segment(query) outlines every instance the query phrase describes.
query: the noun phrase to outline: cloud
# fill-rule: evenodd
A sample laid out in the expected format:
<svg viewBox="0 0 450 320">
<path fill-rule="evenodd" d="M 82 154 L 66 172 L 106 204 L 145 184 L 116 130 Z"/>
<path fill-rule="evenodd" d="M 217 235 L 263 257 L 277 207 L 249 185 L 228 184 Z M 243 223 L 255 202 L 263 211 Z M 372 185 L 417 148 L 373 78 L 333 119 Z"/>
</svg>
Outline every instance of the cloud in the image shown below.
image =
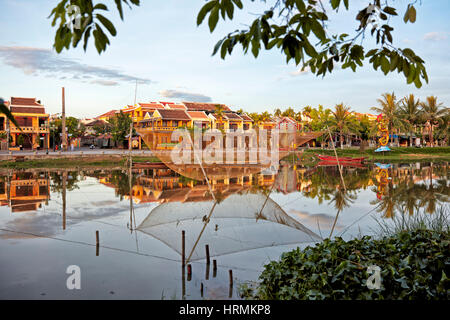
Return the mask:
<svg viewBox="0 0 450 320">
<path fill-rule="evenodd" d="M 63 76 L 74 80 L 90 78 L 95 78 L 91 83 L 107 86 L 117 85 L 120 82 L 139 81 L 142 83 L 152 83 L 153 81 L 128 75 L 117 70 L 83 64 L 77 61 L 65 58 L 56 54 L 49 49 L 15 46 L 0 46 L 0 57 L 6 65 L 22 70 L 27 75 L 34 75 L 43 74 L 52 77 L 59 77 Z"/>
<path fill-rule="evenodd" d="M 159 92 L 159 95 L 166 98 L 176 98 L 183 99 L 188 101 L 203 102 L 211 102 L 212 98 L 208 96 L 202 94 L 192 93 L 182 91 L 174 90 L 163 90 Z"/>
<path fill-rule="evenodd" d="M 299 221 L 303 223 L 311 226 L 311 227 L 319 225 L 321 229 L 331 229 L 335 219 L 335 217 L 330 216 L 326 214 L 321 213 L 317 214 L 311 214 L 307 212 L 303 212 L 298 210 L 292 209 L 288 212 L 296 216 L 300 219 Z M 335 227 L 336 230 L 340 230 L 344 227 L 337 223 Z"/>
<path fill-rule="evenodd" d="M 105 86 L 115 86 L 119 84 L 118 82 L 110 80 L 102 80 L 98 79 L 100 80 L 93 80 L 89 83 L 97 84 Z"/>
<path fill-rule="evenodd" d="M 307 65 L 307 67 L 305 67 L 303 71 L 301 67 L 296 71 L 292 72 L 288 73 L 292 76 L 296 76 L 303 75 L 307 74 L 310 70 L 310 69 Z"/>
<path fill-rule="evenodd" d="M 423 39 L 427 41 L 439 41 L 446 40 L 447 38 L 447 33 L 441 32 L 430 32 L 425 34 Z"/>
</svg>

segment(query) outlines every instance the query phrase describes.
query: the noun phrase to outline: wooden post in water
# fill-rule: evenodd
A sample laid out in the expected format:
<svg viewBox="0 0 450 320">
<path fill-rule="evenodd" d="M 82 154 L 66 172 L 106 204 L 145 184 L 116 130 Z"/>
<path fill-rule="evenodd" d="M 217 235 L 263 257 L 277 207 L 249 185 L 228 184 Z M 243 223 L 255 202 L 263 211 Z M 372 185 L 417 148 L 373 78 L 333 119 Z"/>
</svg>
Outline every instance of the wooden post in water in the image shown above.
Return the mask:
<svg viewBox="0 0 450 320">
<path fill-rule="evenodd" d="M 186 231 L 182 230 L 182 249 L 181 247 L 182 255 L 182 266 L 184 269 L 185 265 L 185 232 Z"/>
<path fill-rule="evenodd" d="M 200 291 L 201 295 L 202 299 L 203 297 L 203 283 L 201 283 Z"/>
<path fill-rule="evenodd" d="M 233 297 L 232 296 L 233 290 L 233 276 L 231 268 L 229 271 L 229 298 Z"/>
<path fill-rule="evenodd" d="M 209 266 L 210 262 L 210 258 L 209 245 L 207 244 L 205 245 L 206 257 L 206 262 Z"/>
<path fill-rule="evenodd" d="M 213 262 L 213 278 L 215 278 L 217 273 L 217 260 L 214 259 Z"/>
<path fill-rule="evenodd" d="M 192 268 L 191 264 L 188 264 L 187 267 L 187 281 L 190 281 L 192 276 Z"/>
<path fill-rule="evenodd" d="M 96 234 L 96 256 L 99 256 L 99 232 L 97 229 Z"/>
<path fill-rule="evenodd" d="M 206 266 L 205 280 L 209 280 L 210 265 L 209 262 Z"/>
</svg>

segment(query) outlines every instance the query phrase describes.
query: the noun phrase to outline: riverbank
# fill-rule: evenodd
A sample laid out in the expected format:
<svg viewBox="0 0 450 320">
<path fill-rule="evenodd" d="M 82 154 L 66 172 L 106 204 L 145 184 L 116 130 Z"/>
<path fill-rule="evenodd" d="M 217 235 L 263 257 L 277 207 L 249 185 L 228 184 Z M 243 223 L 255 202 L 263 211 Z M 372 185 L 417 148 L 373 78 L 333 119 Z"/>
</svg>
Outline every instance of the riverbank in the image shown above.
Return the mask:
<svg viewBox="0 0 450 320">
<path fill-rule="evenodd" d="M 119 150 L 109 150 L 105 152 L 82 152 L 84 151 L 62 153 L 56 152 L 44 153 L 21 152 L 0 155 L 0 168 L 24 169 L 31 168 L 56 168 L 79 167 L 121 167 L 125 166 L 129 155 L 127 151 Z M 392 148 L 392 151 L 384 153 L 375 153 L 373 149 L 367 149 L 363 151 L 356 149 L 336 149 L 338 156 L 356 157 L 360 157 L 364 156 L 368 162 L 382 162 L 386 163 L 434 161 L 435 162 L 450 161 L 450 147 L 420 148 L 412 148 L 402 147 L 400 148 Z M 282 159 L 288 161 L 295 160 L 300 157 L 303 164 L 309 166 L 314 165 L 318 160 L 316 154 L 322 154 L 334 156 L 334 151 L 329 149 L 321 149 L 306 149 L 302 153 L 297 152 Z M 151 151 L 141 152 L 134 151 L 132 155 L 133 162 L 161 162 L 158 158 L 152 155 Z"/>
<path fill-rule="evenodd" d="M 45 157 L 30 159 L 24 159 L 6 160 L 0 161 L 0 168 L 13 169 L 45 168 L 70 168 L 81 167 L 85 168 L 90 167 L 102 167 L 106 168 L 117 167 L 125 167 L 128 159 L 128 155 L 75 155 L 77 156 L 56 158 L 50 157 Z M 151 155 L 144 156 L 140 155 L 133 155 L 132 158 L 134 163 L 141 163 L 145 162 L 156 163 L 161 161 L 159 159 Z"/>
<path fill-rule="evenodd" d="M 407 147 L 400 147 L 391 149 L 393 151 L 376 153 L 373 148 L 362 151 L 358 149 L 336 149 L 338 156 L 357 157 L 365 156 L 367 161 L 380 162 L 392 162 L 415 161 L 450 161 L 450 147 L 436 147 L 432 148 L 428 147 L 423 148 Z M 334 150 L 326 149 L 308 149 L 303 151 L 303 157 L 308 158 L 316 157 L 316 154 L 321 154 L 335 156 Z"/>
</svg>

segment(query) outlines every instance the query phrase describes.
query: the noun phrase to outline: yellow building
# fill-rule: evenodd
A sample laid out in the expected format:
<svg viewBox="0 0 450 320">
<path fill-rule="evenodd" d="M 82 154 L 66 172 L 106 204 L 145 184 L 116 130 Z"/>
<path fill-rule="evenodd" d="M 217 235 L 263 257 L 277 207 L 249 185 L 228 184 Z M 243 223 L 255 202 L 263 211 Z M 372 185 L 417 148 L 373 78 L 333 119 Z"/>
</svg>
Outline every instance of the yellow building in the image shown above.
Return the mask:
<svg viewBox="0 0 450 320">
<path fill-rule="evenodd" d="M 1 114 L 0 117 L 0 131 L 7 132 L 9 127 L 10 136 L 11 136 L 10 150 L 15 150 L 20 148 L 27 149 L 44 149 L 49 147 L 49 140 L 50 136 L 49 127 L 49 116 L 45 111 L 45 107 L 35 98 L 27 98 L 11 97 L 11 101 L 9 103 L 9 108 L 16 121 L 20 127 L 20 129 L 8 120 L 5 115 Z"/>
<path fill-rule="evenodd" d="M 42 204 L 48 201 L 50 197 L 50 186 L 48 174 L 42 175 L 38 173 L 29 172 L 15 173 L 10 177 L 5 177 L 4 181 L 0 181 L 0 206 L 8 206 L 11 208 L 11 212 L 17 212 L 34 211 L 42 207 Z"/>
</svg>

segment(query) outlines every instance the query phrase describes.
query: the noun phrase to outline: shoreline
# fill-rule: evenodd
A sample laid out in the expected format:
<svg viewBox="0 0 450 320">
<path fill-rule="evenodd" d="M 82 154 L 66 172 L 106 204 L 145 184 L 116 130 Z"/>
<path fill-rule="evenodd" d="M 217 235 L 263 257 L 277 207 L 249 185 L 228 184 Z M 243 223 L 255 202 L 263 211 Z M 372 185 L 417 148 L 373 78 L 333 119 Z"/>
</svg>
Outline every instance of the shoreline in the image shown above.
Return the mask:
<svg viewBox="0 0 450 320">
<path fill-rule="evenodd" d="M 128 156 L 128 151 L 109 150 L 105 152 L 88 152 L 78 151 L 61 153 L 57 152 L 45 153 L 26 153 L 0 154 L 0 168 L 11 169 L 44 168 L 64 168 L 71 167 L 75 168 L 84 167 L 125 167 Z M 356 149 L 336 149 L 338 156 L 366 157 L 366 163 L 381 162 L 399 163 L 400 162 L 427 162 L 431 161 L 440 162 L 450 161 L 450 147 L 420 148 L 409 148 L 401 147 L 399 148 L 392 148 L 392 151 L 384 155 L 372 152 L 375 149 L 367 149 L 363 151 Z M 303 164 L 307 166 L 313 166 L 318 160 L 315 154 L 334 155 L 334 151 L 329 149 L 318 149 L 305 149 L 302 151 L 296 151 L 297 156 L 302 159 Z M 133 161 L 137 163 L 148 162 L 152 163 L 161 162 L 158 158 L 152 155 L 151 151 L 133 151 L 132 155 Z M 293 153 L 280 160 L 287 161 L 291 161 L 295 159 Z"/>
</svg>

